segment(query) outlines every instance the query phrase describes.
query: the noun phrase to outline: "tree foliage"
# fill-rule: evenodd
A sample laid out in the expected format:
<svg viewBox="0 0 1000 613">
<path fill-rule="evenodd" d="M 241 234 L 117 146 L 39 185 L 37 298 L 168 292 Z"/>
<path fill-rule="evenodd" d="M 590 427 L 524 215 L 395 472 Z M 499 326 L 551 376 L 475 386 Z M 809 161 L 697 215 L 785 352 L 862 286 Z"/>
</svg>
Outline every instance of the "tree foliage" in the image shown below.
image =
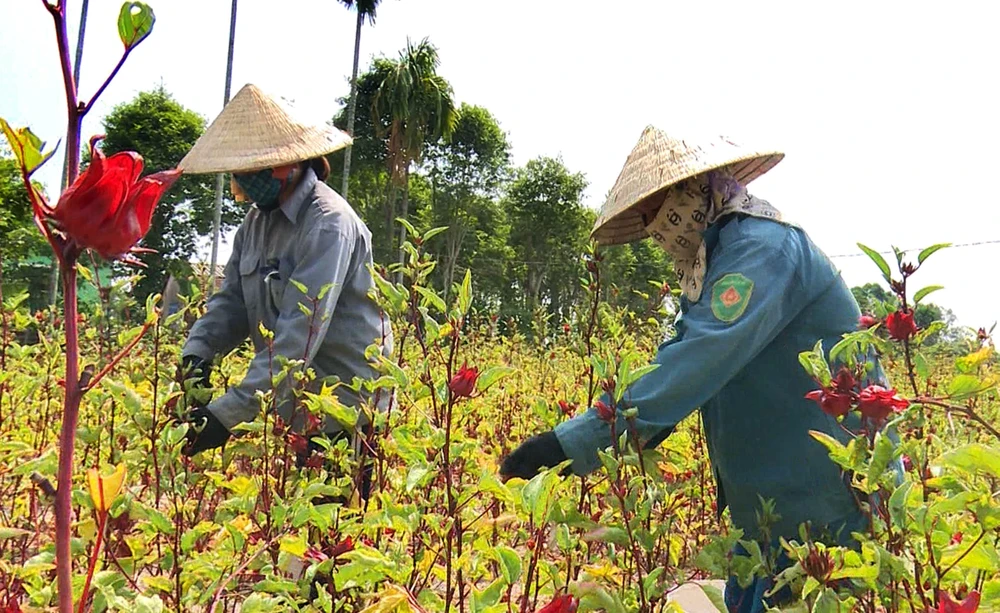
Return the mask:
<svg viewBox="0 0 1000 613">
<path fill-rule="evenodd" d="M 129 150 L 138 152 L 145 159 L 145 173 L 175 168 L 205 129 L 205 119 L 178 103 L 163 87 L 140 93 L 132 100 L 117 106 L 103 119 L 106 136 L 101 147 L 106 155 Z M 214 175 L 184 175 L 161 200 L 154 214 L 150 230 L 141 245 L 157 251 L 142 257 L 147 268 L 134 293 L 139 298 L 161 291 L 168 273 L 190 275 L 189 259 L 194 255 L 199 238 L 210 235 L 214 216 Z M 231 227 L 242 219 L 243 211 L 229 198 L 225 198 L 223 210 L 223 228 Z"/>
</svg>

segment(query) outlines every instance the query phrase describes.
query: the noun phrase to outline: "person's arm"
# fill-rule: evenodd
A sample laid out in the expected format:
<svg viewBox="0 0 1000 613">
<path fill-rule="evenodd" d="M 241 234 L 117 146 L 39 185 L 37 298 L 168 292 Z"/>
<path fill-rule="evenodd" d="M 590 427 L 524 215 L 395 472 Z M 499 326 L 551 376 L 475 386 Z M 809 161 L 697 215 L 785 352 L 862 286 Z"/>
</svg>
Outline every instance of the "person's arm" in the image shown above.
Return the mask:
<svg viewBox="0 0 1000 613">
<path fill-rule="evenodd" d="M 227 354 L 247 338 L 249 333 L 247 312 L 244 301 L 239 270 L 240 256 L 243 240 L 243 230 L 242 225 L 237 231 L 234 239 L 233 250 L 224 270 L 224 279 L 221 288 L 208 299 L 206 313 L 192 327 L 182 351 L 183 358 L 195 357 L 209 363 L 218 355 Z M 210 272 L 210 283 L 215 283 L 215 270 Z"/>
<path fill-rule="evenodd" d="M 677 338 L 661 346 L 654 361 L 659 367 L 636 382 L 624 395 L 620 409 L 636 406 L 638 413 L 634 423 L 642 444 L 661 441 L 666 432 L 715 395 L 768 345 L 808 302 L 809 298 L 800 276 L 801 248 L 795 231 L 789 230 L 778 244 L 752 236 L 742 237 L 720 248 L 710 264 L 702 296 L 681 319 Z M 611 446 L 610 425 L 600 419 L 592 407 L 585 414 L 557 425 L 555 433 L 565 454 L 573 460 L 573 470 L 578 474 L 587 474 L 599 468 L 598 450 Z M 620 435 L 628 427 L 620 414 L 615 428 Z"/>
<path fill-rule="evenodd" d="M 303 359 L 309 366 L 328 331 L 332 315 L 346 279 L 352 268 L 352 258 L 357 238 L 350 229 L 341 229 L 317 226 L 307 236 L 297 250 L 297 264 L 286 283 L 279 310 L 279 314 L 274 330 L 273 355 L 293 360 Z M 271 389 L 271 358 L 266 348 L 255 355 L 243 380 L 209 405 L 209 409 L 227 429 L 231 430 L 237 424 L 253 420 L 260 411 L 255 392 Z M 312 309 L 311 298 L 316 297 L 326 285 L 330 287 L 316 306 L 314 315 L 308 315 L 300 308 L 300 304 Z M 307 295 L 299 290 L 292 281 L 305 285 Z M 289 385 L 286 380 L 281 387 Z"/>
</svg>

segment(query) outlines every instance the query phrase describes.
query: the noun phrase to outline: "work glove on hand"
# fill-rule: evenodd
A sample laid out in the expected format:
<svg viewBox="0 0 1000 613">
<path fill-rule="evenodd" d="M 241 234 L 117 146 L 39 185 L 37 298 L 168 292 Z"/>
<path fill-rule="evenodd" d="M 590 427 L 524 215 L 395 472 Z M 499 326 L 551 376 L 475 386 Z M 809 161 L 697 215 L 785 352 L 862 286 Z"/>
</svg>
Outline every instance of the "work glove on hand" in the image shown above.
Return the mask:
<svg viewBox="0 0 1000 613">
<path fill-rule="evenodd" d="M 211 387 L 210 383 L 211 363 L 197 356 L 191 355 L 187 355 L 182 358 L 182 362 L 176 377 L 177 382 L 183 386 L 189 380 L 193 381 L 192 387 L 206 389 Z"/>
<path fill-rule="evenodd" d="M 189 457 L 206 450 L 222 446 L 232 435 L 211 411 L 204 407 L 194 407 L 184 420 L 189 426 L 186 436 L 187 440 L 182 450 L 184 455 Z"/>
<path fill-rule="evenodd" d="M 535 476 L 542 467 L 554 467 L 568 459 L 563 450 L 554 432 L 550 431 L 529 438 L 507 456 L 503 461 L 500 468 L 500 475 L 506 479 L 516 477 L 529 480 Z M 565 476 L 571 471 L 567 468 L 562 472 Z"/>
</svg>

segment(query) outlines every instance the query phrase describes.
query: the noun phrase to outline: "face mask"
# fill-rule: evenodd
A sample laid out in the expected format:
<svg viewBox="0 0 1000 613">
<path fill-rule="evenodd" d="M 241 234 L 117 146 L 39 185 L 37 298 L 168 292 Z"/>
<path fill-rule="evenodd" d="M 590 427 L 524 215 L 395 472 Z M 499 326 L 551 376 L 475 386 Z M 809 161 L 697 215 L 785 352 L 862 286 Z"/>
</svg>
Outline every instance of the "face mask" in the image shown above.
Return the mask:
<svg viewBox="0 0 1000 613">
<path fill-rule="evenodd" d="M 273 176 L 273 170 L 269 168 L 254 172 L 233 175 L 234 179 L 247 198 L 253 202 L 257 208 L 264 212 L 269 212 L 279 206 L 278 197 L 286 182 Z"/>
</svg>

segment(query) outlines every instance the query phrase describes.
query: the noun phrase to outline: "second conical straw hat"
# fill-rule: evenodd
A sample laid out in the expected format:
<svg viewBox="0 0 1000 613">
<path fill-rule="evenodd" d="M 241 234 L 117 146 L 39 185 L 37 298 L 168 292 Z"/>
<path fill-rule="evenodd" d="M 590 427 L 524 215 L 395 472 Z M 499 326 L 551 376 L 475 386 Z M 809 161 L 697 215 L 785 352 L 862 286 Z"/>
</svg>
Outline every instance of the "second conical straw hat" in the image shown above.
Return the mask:
<svg viewBox="0 0 1000 613">
<path fill-rule="evenodd" d="M 768 150 L 757 150 L 739 145 L 724 137 L 696 140 L 682 140 L 670 137 L 662 131 L 650 126 L 645 129 L 638 143 L 630 154 L 595 223 L 591 236 L 601 244 L 610 245 L 632 242 L 646 237 L 645 226 L 641 213 L 644 204 L 662 195 L 665 189 L 684 180 L 712 170 L 726 168 L 744 186 L 773 168 L 784 157 L 784 153 Z"/>
<path fill-rule="evenodd" d="M 246 172 L 290 164 L 322 156 L 350 145 L 353 141 L 349 135 L 331 125 L 306 123 L 295 117 L 293 109 L 267 96 L 255 85 L 247 84 L 232 99 L 178 165 L 187 174 L 234 172 Z"/>
</svg>

